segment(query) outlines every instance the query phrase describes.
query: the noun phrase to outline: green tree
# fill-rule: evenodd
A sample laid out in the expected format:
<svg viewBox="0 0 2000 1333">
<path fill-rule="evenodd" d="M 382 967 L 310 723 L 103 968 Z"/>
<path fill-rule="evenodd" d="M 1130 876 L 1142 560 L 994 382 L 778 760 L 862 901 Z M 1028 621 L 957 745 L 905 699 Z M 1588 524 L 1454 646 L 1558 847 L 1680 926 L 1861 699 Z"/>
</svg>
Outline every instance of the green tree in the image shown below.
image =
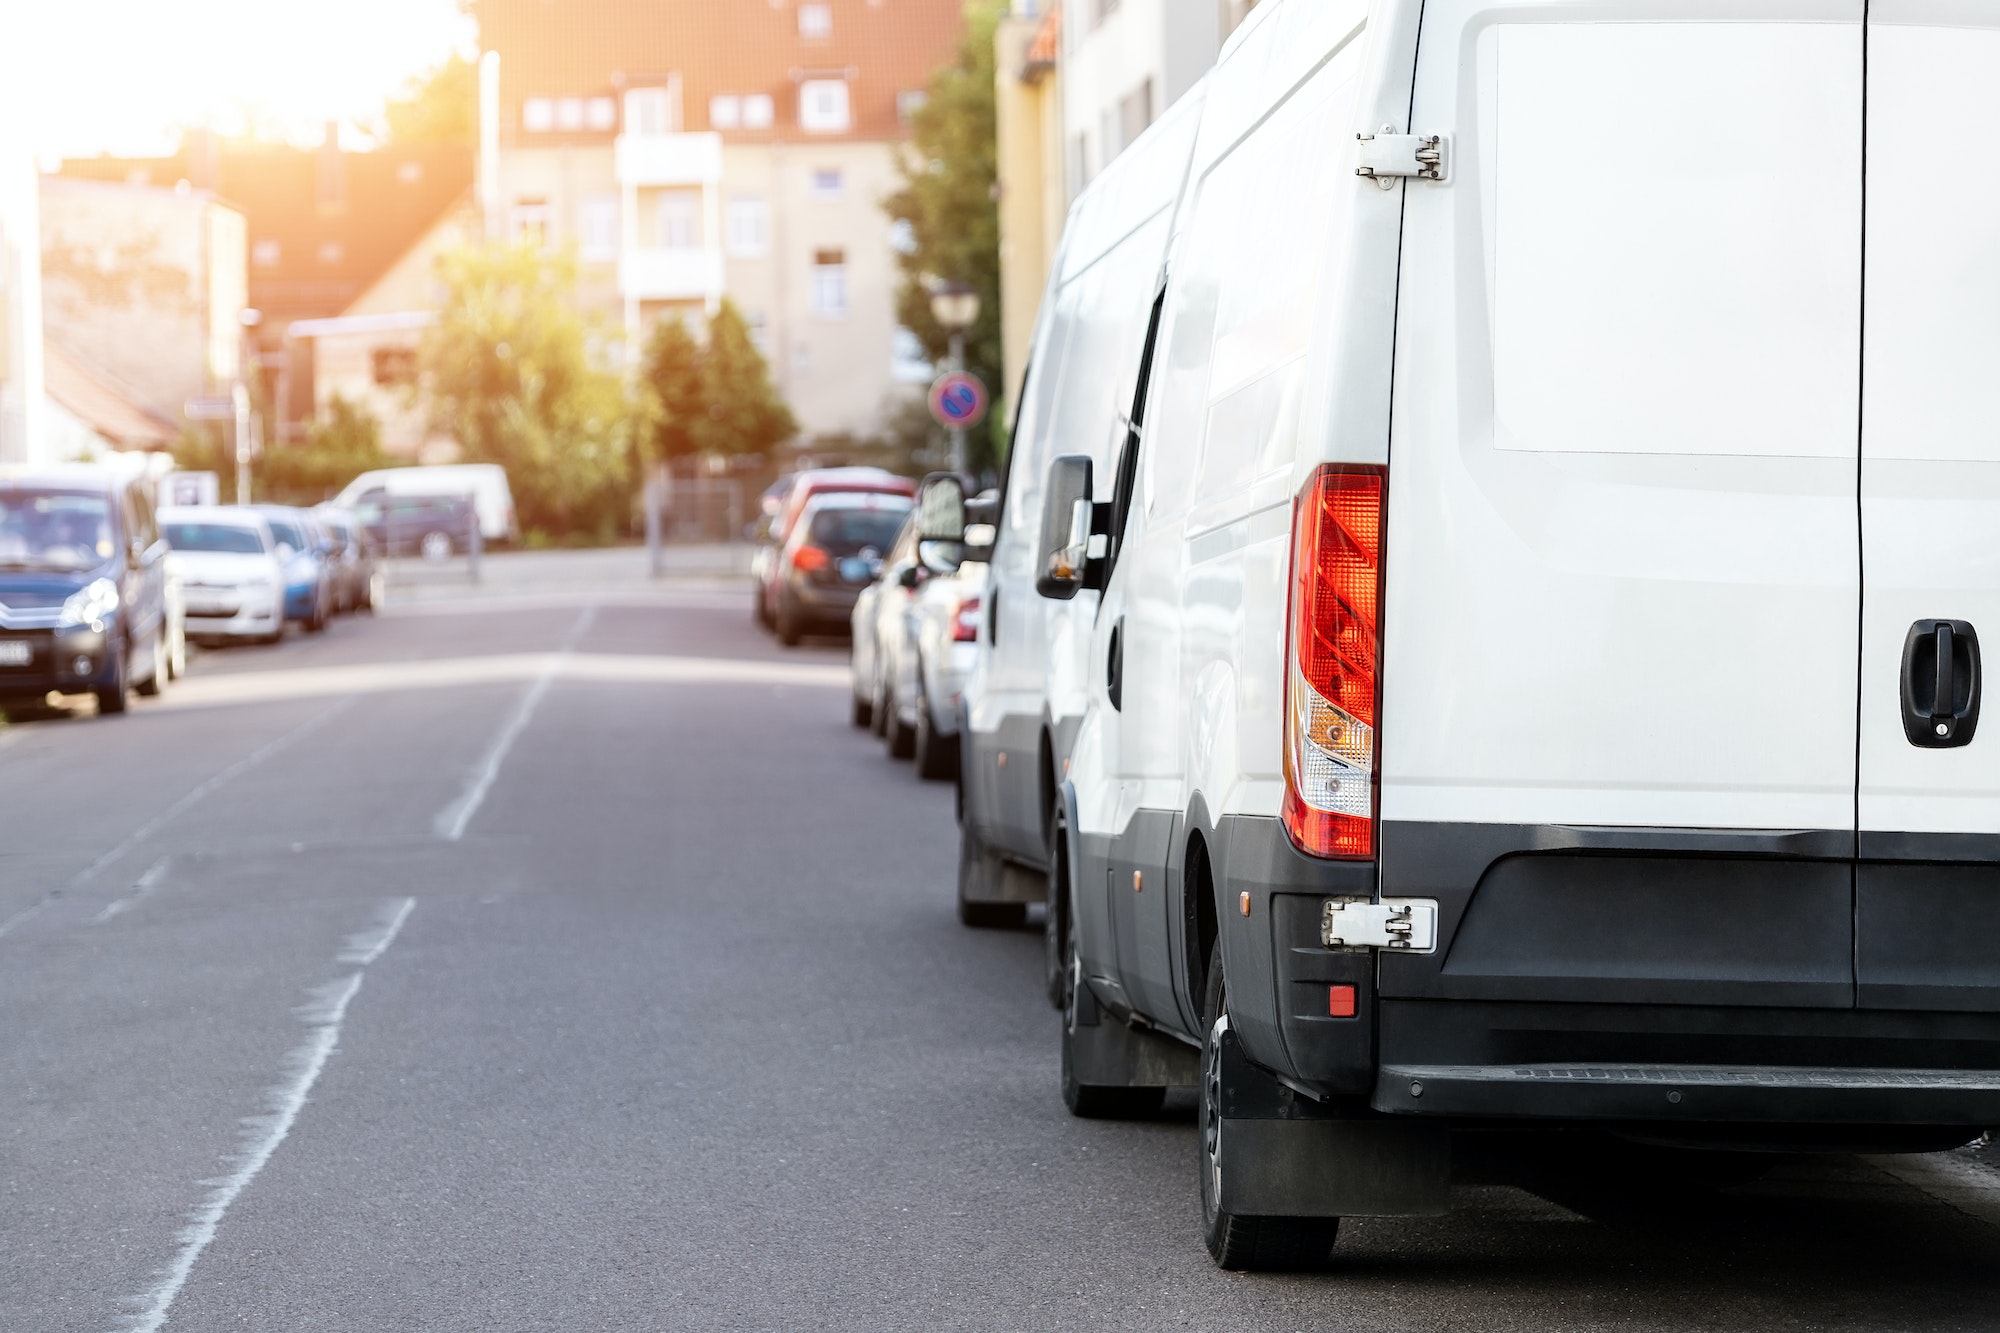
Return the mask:
<svg viewBox="0 0 2000 1333">
<path fill-rule="evenodd" d="M 478 72 L 476 63 L 456 53 L 443 65 L 410 83 L 402 95 L 389 101 L 383 111 L 389 141 L 398 144 L 430 144 L 472 147 L 477 141 Z"/>
<path fill-rule="evenodd" d="M 640 437 L 642 458 L 646 464 L 693 455 L 700 451 L 699 429 L 706 413 L 702 375 L 703 349 L 682 319 L 668 316 L 656 324 L 644 352 L 641 374 Z"/>
<path fill-rule="evenodd" d="M 771 382 L 768 366 L 751 337 L 748 326 L 732 302 L 724 301 L 699 341 L 681 318 L 661 319 L 648 342 L 641 371 L 641 451 L 647 462 L 698 455 L 734 457 L 767 452 L 797 433 L 797 422 Z"/>
<path fill-rule="evenodd" d="M 433 425 L 458 442 L 469 461 L 500 463 L 508 472 L 524 529 L 542 538 L 586 536 L 608 541 L 624 520 L 633 480 L 630 433 L 620 379 L 591 360 L 595 331 L 577 311 L 575 262 L 567 256 L 548 256 L 532 245 L 496 245 L 450 252 L 438 261 L 445 295 L 436 323 L 425 336 L 420 359 Z"/>
<path fill-rule="evenodd" d="M 1003 363 L 1001 328 L 995 89 L 995 34 L 1007 6 L 999 0 L 972 0 L 967 7 L 967 31 L 954 62 L 933 74 L 926 103 L 912 118 L 912 140 L 899 163 L 902 185 L 883 204 L 892 218 L 907 225 L 911 242 L 899 257 L 902 278 L 895 302 L 899 321 L 914 333 L 934 360 L 947 354 L 949 335 L 934 321 L 929 308 L 931 282 L 950 279 L 971 284 L 981 296 L 981 318 L 966 334 L 967 366 L 998 396 Z M 973 438 L 974 466 L 995 461 L 995 436 L 983 432 Z"/>
<path fill-rule="evenodd" d="M 726 300 L 709 322 L 701 376 L 706 416 L 697 435 L 704 453 L 732 456 L 766 453 L 797 433 L 797 421 L 772 384 L 765 359 L 753 341 L 747 324 L 733 303 Z"/>
<path fill-rule="evenodd" d="M 364 407 L 336 394 L 328 404 L 325 412 L 309 427 L 305 441 L 291 444 L 268 443 L 253 466 L 253 490 L 260 501 L 306 505 L 327 501 L 363 472 L 394 465 L 397 461 L 383 451 L 379 421 Z"/>
</svg>

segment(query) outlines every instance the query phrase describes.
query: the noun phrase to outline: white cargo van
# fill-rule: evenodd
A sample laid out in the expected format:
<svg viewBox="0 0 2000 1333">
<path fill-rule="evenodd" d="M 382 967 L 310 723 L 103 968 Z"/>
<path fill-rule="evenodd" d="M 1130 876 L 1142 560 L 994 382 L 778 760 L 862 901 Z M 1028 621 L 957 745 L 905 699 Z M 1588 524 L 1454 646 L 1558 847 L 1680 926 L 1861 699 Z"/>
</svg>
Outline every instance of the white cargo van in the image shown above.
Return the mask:
<svg viewBox="0 0 2000 1333">
<path fill-rule="evenodd" d="M 1035 554 L 1043 521 L 1045 472 L 1056 454 L 1081 454 L 1096 462 L 1108 497 L 1112 465 L 1133 424 L 1135 379 L 1160 286 L 1173 208 L 1183 188 L 1206 89 L 1198 83 L 1107 168 L 1073 205 L 1043 303 L 1015 431 L 983 617 L 961 725 L 962 838 L 959 895 L 961 918 L 974 925 L 1017 923 L 1026 903 L 1046 898 L 1050 811 L 1088 694 L 1090 633 L 1097 597 L 1089 592 L 1067 603 L 1042 600 L 1035 594 Z M 1060 960 L 1063 918 L 1050 916 L 1051 960 Z"/>
<path fill-rule="evenodd" d="M 520 537 L 512 493 L 504 468 L 497 464 L 451 464 L 382 469 L 360 474 L 329 503 L 349 511 L 386 496 L 431 496 L 470 497 L 479 518 L 482 540 L 489 542 L 517 541 Z"/>
<path fill-rule="evenodd" d="M 1120 1113 L 1198 1081 L 1204 1239 L 1225 1267 L 1293 1267 L 1325 1258 L 1340 1216 L 1442 1211 L 1450 1126 L 1576 1124 L 1681 1146 L 1945 1148 L 2000 1122 L 2000 738 L 1980 732 L 1980 629 L 2000 625 L 2000 377 L 2000 264 L 2000 11 L 1942 0 L 1602 0 L 1282 0 L 1257 7 L 1219 62 L 1177 224 L 1133 487 L 1104 505 L 1094 458 L 1055 460 L 1038 566 L 1051 596 L 1097 589 L 1091 691 L 1057 814 L 1071 930 L 1063 1046 L 1065 1095 L 1079 1113 Z"/>
</svg>

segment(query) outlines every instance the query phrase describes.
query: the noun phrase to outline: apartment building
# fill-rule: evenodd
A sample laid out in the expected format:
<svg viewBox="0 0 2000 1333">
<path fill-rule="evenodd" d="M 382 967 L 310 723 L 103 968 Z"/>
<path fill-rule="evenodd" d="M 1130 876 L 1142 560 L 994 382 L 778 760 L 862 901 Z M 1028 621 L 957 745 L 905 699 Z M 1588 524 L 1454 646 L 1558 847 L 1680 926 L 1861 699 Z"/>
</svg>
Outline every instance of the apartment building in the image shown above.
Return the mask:
<svg viewBox="0 0 2000 1333">
<path fill-rule="evenodd" d="M 744 312 L 806 437 L 873 436 L 897 399 L 920 391 L 931 371 L 894 316 L 897 236 L 880 204 L 897 186 L 896 158 L 932 73 L 952 59 L 965 27 L 960 0 L 486 0 L 475 1 L 483 48 L 498 62 L 494 135 L 481 166 L 489 227 L 555 247 L 572 245 L 582 268 L 582 301 L 601 316 L 631 364 L 658 318 L 714 310 L 726 296 Z"/>
</svg>

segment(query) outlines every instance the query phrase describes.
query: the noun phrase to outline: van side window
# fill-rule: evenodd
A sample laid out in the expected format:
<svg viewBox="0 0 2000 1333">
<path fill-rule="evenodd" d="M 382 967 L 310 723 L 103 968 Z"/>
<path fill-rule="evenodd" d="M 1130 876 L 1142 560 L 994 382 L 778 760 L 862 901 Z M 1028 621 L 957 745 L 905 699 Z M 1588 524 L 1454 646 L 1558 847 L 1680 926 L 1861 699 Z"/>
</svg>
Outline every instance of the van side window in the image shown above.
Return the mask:
<svg viewBox="0 0 2000 1333">
<path fill-rule="evenodd" d="M 1134 397 L 1129 428 L 1118 459 L 1113 502 L 1114 506 L 1111 530 L 1111 548 L 1108 554 L 1109 566 L 1115 569 L 1119 549 L 1123 541 L 1135 491 L 1147 401 L 1165 299 L 1164 289 L 1152 304 Z"/>
</svg>

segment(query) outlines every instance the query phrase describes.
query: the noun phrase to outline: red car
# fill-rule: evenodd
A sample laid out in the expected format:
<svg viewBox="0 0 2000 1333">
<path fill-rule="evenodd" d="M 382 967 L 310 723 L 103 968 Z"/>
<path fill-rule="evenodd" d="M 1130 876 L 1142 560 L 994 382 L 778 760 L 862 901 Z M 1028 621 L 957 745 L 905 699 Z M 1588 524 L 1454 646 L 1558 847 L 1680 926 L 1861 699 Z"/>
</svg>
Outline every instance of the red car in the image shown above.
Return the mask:
<svg viewBox="0 0 2000 1333">
<path fill-rule="evenodd" d="M 838 492 L 891 494 L 914 498 L 917 484 L 909 479 L 874 467 L 846 467 L 803 471 L 797 475 L 771 524 L 753 567 L 756 618 L 768 628 L 775 624 L 779 599 L 785 585 L 786 571 L 779 558 L 802 512 L 814 497 Z"/>
</svg>

